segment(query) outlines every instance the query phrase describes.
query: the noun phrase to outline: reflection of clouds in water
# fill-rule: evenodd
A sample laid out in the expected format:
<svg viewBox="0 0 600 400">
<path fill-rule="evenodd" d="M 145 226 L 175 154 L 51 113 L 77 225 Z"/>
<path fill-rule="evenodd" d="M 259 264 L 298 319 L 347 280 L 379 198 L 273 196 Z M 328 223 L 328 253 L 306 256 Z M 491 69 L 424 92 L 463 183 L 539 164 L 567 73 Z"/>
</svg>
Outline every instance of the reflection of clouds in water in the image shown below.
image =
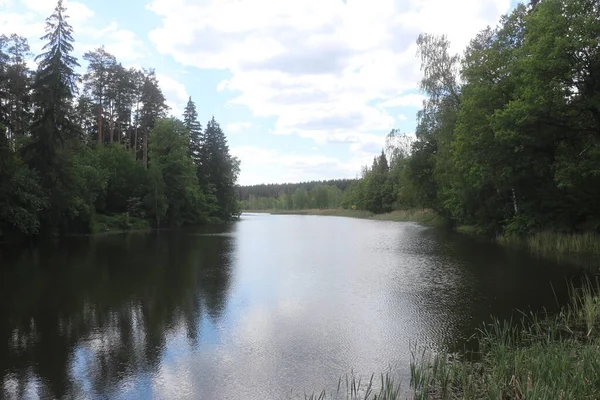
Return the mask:
<svg viewBox="0 0 600 400">
<path fill-rule="evenodd" d="M 406 298 L 391 298 L 385 293 L 407 277 L 401 274 L 416 262 L 415 257 L 397 258 L 395 251 L 398 241 L 398 224 L 375 224 L 367 221 L 366 226 L 378 225 L 369 236 L 347 233 L 326 242 L 319 241 L 328 232 L 320 232 L 309 242 L 286 243 L 282 252 L 279 232 L 275 232 L 269 246 L 274 251 L 260 252 L 266 245 L 257 239 L 238 244 L 232 287 L 220 334 L 223 345 L 197 354 L 169 364 L 169 376 L 192 380 L 197 393 L 207 393 L 205 398 L 279 398 L 292 390 L 299 393 L 333 387 L 340 376 L 353 370 L 365 376 L 399 366 L 407 367 L 410 355 L 409 341 L 421 325 L 406 309 L 413 306 Z"/>
<path fill-rule="evenodd" d="M 223 227 L 214 226 L 136 236 L 95 238 L 87 244 L 38 258 L 66 266 L 43 278 L 44 296 L 34 297 L 27 284 L 6 286 L 9 299 L 16 304 L 19 299 L 53 300 L 41 312 L 35 301 L 22 301 L 22 308 L 8 309 L 11 318 L 0 320 L 0 337 L 9 347 L 0 349 L 0 370 L 10 371 L 12 365 L 26 366 L 14 373 L 5 373 L 1 382 L 3 393 L 17 398 L 31 396 L 98 398 L 282 399 L 292 391 L 296 395 L 337 386 L 338 378 L 352 370 L 364 378 L 392 367 L 408 383 L 411 342 L 435 349 L 455 343 L 477 317 L 489 304 L 482 304 L 482 292 L 496 294 L 498 307 L 529 300 L 505 294 L 502 277 L 507 277 L 519 291 L 539 278 L 483 247 L 450 239 L 415 224 L 330 217 L 257 215 Z M 69 354 L 63 361 L 56 355 Z"/>
</svg>

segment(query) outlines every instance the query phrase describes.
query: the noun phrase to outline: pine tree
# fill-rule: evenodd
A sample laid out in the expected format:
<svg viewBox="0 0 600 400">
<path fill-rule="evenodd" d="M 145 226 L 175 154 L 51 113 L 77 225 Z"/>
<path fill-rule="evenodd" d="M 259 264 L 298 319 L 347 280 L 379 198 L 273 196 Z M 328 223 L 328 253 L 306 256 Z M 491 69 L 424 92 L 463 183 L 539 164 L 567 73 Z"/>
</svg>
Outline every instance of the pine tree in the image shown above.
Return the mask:
<svg viewBox="0 0 600 400">
<path fill-rule="evenodd" d="M 31 79 L 31 74 L 26 64 L 26 60 L 30 53 L 30 49 L 26 38 L 13 34 L 6 40 L 8 58 L 5 71 L 5 89 L 7 117 L 6 122 L 10 132 L 9 137 L 12 138 L 23 136 L 29 126 L 31 103 L 30 95 Z"/>
<path fill-rule="evenodd" d="M 78 144 L 78 130 L 73 118 L 72 102 L 77 77 L 73 69 L 79 65 L 76 58 L 69 54 L 73 51 L 72 29 L 68 22 L 62 0 L 59 0 L 54 12 L 46 21 L 46 33 L 41 39 L 47 41 L 43 53 L 35 58 L 39 62 L 33 86 L 33 94 L 36 105 L 31 132 L 31 142 L 23 150 L 24 159 L 31 167 L 40 172 L 41 183 L 50 200 L 49 208 L 44 211 L 41 219 L 42 227 L 54 232 L 61 227 L 67 229 L 71 218 L 78 214 L 79 200 L 77 196 L 77 179 L 75 175 L 72 158 L 72 148 Z"/>
<path fill-rule="evenodd" d="M 109 86 L 114 80 L 111 74 L 115 68 L 117 63 L 115 57 L 104 49 L 104 46 L 93 51 L 87 52 L 83 55 L 84 60 L 88 61 L 87 73 L 83 76 L 84 86 L 90 93 L 96 102 L 97 136 L 98 143 L 102 143 L 105 139 L 103 128 L 104 112 L 105 114 L 104 106 L 108 96 Z"/>
<path fill-rule="evenodd" d="M 238 211 L 235 189 L 235 184 L 239 173 L 240 163 L 238 159 L 230 155 L 225 135 L 219 125 L 213 117 L 208 123 L 205 132 L 205 142 L 201 153 L 205 158 L 201 159 L 203 163 L 201 173 L 207 180 L 214 191 L 219 207 L 218 216 L 227 219 L 233 214 Z"/>
<path fill-rule="evenodd" d="M 190 135 L 189 150 L 189 154 L 197 168 L 200 169 L 202 161 L 201 154 L 205 140 L 201 125 L 198 121 L 198 116 L 195 104 L 190 96 L 183 114 L 183 121 Z"/>
<path fill-rule="evenodd" d="M 165 98 L 159 86 L 155 71 L 151 69 L 147 71 L 144 83 L 141 92 L 141 101 L 142 105 L 140 115 L 140 126 L 143 136 L 143 166 L 148 169 L 148 142 L 149 134 L 158 119 L 166 117 L 166 113 L 168 109 Z"/>
<path fill-rule="evenodd" d="M 43 48 L 44 52 L 35 58 L 39 63 L 33 87 L 37 107 L 34 118 L 33 135 L 36 140 L 41 141 L 53 146 L 59 142 L 63 142 L 74 135 L 76 131 L 70 117 L 71 111 L 71 102 L 74 96 L 77 76 L 74 70 L 79 65 L 76 58 L 70 55 L 73 50 L 72 28 L 67 21 L 68 17 L 65 12 L 62 0 L 59 0 L 54 12 L 46 21 L 46 34 L 40 39 L 48 42 Z"/>
</svg>

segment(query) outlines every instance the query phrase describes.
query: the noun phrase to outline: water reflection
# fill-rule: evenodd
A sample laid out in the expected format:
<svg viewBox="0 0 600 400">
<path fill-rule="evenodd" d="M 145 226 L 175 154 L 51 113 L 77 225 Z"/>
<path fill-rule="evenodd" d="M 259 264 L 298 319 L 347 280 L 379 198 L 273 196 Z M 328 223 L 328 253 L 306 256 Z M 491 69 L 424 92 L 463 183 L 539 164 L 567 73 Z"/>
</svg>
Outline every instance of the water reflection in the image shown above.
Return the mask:
<svg viewBox="0 0 600 400">
<path fill-rule="evenodd" d="M 235 239 L 188 235 L 183 232 L 161 232 L 148 234 L 114 235 L 93 238 L 83 237 L 33 248 L 14 257 L 9 268 L 2 268 L 1 285 L 3 317 L 0 321 L 0 342 L 9 345 L 0 347 L 0 369 L 4 376 L 3 390 L 10 397 L 23 398 L 35 392 L 43 398 L 77 397 L 83 393 L 105 396 L 134 373 L 139 376 L 152 375 L 160 365 L 168 334 L 183 328 L 191 347 L 197 347 L 202 338 L 202 324 L 217 324 L 225 307 L 231 270 L 229 259 Z"/>
<path fill-rule="evenodd" d="M 196 229 L 138 234 L 70 238 L 57 243 L 44 243 L 19 252 L 0 248 L 0 298 L 3 316 L 0 322 L 0 374 L 4 398 L 38 398 L 281 399 L 334 386 L 339 376 L 352 370 L 365 376 L 391 368 L 407 379 L 411 343 L 434 349 L 456 350 L 465 347 L 465 341 L 491 314 L 510 318 L 515 309 L 549 307 L 563 302 L 569 270 L 468 238 L 412 224 L 330 217 L 245 215 L 240 223 Z"/>
</svg>

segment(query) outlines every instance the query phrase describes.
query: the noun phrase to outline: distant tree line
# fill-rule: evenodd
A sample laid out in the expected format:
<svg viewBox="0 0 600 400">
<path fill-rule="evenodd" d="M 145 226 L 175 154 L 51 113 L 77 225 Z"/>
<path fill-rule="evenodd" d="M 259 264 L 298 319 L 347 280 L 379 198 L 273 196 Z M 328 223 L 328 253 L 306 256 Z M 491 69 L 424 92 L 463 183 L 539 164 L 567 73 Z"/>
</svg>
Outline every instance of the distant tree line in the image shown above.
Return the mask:
<svg viewBox="0 0 600 400">
<path fill-rule="evenodd" d="M 307 191 L 306 186 L 297 187 L 293 193 L 282 191 L 277 196 L 267 197 L 257 196 L 250 194 L 248 199 L 241 202 L 242 208 L 246 210 L 293 210 L 316 209 L 326 209 L 339 208 L 341 204 L 343 192 L 339 187 L 331 185 L 317 184 Z"/>
<path fill-rule="evenodd" d="M 263 184 L 240 186 L 237 189 L 238 196 L 239 200 L 249 200 L 250 196 L 252 195 L 256 197 L 277 197 L 281 194 L 293 194 L 298 189 L 304 189 L 308 192 L 317 186 L 334 186 L 343 191 L 355 180 L 353 179 L 330 179 L 332 180 L 312 181 L 296 183 L 270 184 Z"/>
<path fill-rule="evenodd" d="M 154 226 L 176 226 L 203 222 L 213 218 L 227 219 L 238 210 L 235 185 L 239 171 L 239 161 L 230 155 L 225 136 L 214 117 L 203 130 L 197 119 L 195 106 L 190 97 L 182 119 L 167 117 L 168 107 L 153 69 L 125 68 L 102 47 L 86 53 L 83 57 L 89 64 L 84 75 L 77 75 L 78 60 L 72 56 L 74 40 L 62 0 L 47 20 L 44 51 L 36 57 L 37 69 L 33 71 L 27 67 L 30 50 L 26 39 L 17 35 L 0 36 L 0 235 L 52 235 L 92 231 L 99 215 L 116 216 L 127 226 L 130 218 L 150 221 Z"/>
</svg>

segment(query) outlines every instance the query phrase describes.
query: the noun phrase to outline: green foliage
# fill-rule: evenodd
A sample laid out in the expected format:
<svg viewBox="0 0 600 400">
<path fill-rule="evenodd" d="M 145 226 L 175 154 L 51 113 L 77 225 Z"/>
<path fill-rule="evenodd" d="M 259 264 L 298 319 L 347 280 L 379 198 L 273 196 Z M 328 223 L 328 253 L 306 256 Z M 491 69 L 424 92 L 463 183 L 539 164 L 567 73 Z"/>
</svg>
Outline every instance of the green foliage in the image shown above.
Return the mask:
<svg viewBox="0 0 600 400">
<path fill-rule="evenodd" d="M 192 224 L 201 222 L 208 209 L 205 198 L 199 187 L 195 165 L 189 155 L 189 131 L 182 122 L 176 119 L 164 119 L 157 122 L 150 135 L 150 155 L 152 167 L 160 171 L 156 176 L 155 185 L 160 186 L 166 201 L 166 211 L 164 215 L 165 223 L 172 226 L 180 226 L 184 224 Z"/>
<path fill-rule="evenodd" d="M 308 191 L 304 188 L 297 188 L 293 194 L 283 192 L 277 197 L 260 197 L 250 194 L 248 200 L 241 201 L 241 208 L 245 210 L 282 210 L 335 209 L 340 207 L 342 199 L 342 192 L 338 187 L 318 184 Z"/>
<path fill-rule="evenodd" d="M 547 0 L 536 5 L 534 10 L 522 5 L 501 20 L 497 27 L 484 30 L 473 39 L 462 58 L 448 55 L 448 44 L 445 38 L 422 35 L 418 42 L 424 75 L 421 85 L 427 96 L 417 129 L 417 136 L 408 165 L 414 195 L 421 206 L 434 208 L 437 212 L 456 224 L 475 225 L 478 230 L 494 234 L 525 235 L 541 230 L 573 231 L 580 230 L 597 230 L 600 226 L 600 185 L 598 132 L 600 128 L 600 53 L 599 49 L 600 15 L 597 3 L 583 0 Z M 459 66 L 462 86 L 457 86 Z"/>
<path fill-rule="evenodd" d="M 198 175 L 202 177 L 202 180 L 208 183 L 208 193 L 213 194 L 216 198 L 218 206 L 214 210 L 213 216 L 228 220 L 239 212 L 239 206 L 236 193 L 235 186 L 240 170 L 240 161 L 229 153 L 229 149 L 225 135 L 220 126 L 213 117 L 207 124 L 204 134 L 204 142 L 202 146 L 201 154 L 203 159 L 199 167 Z"/>
<path fill-rule="evenodd" d="M 17 35 L 0 36 L 0 235 L 54 235 L 103 231 L 102 220 L 109 218 L 103 226 L 123 230 L 145 225 L 140 220 L 147 218 L 157 227 L 202 223 L 219 218 L 227 219 L 236 213 L 239 206 L 233 190 L 239 173 L 239 160 L 230 156 L 225 136 L 214 118 L 204 133 L 197 121 L 197 113 L 191 98 L 184 114 L 185 122 L 166 118 L 167 106 L 154 70 L 126 69 L 103 47 L 85 53 L 83 57 L 88 63 L 86 73 L 80 78 L 74 71 L 79 65 L 73 54 L 73 34 L 63 2 L 59 0 L 54 11 L 47 21 L 42 54 L 37 56 L 38 68 L 34 73 L 27 68 L 30 52 L 27 40 Z M 84 83 L 82 93 L 76 98 L 77 81 Z"/>
<path fill-rule="evenodd" d="M 389 400 L 412 399 L 468 400 L 491 399 L 595 399 L 600 389 L 600 303 L 598 282 L 586 281 L 581 289 L 572 289 L 572 302 L 555 315 L 541 318 L 532 313 L 524 314 L 521 321 L 502 321 L 494 319 L 492 323 L 484 325 L 474 336 L 479 348 L 473 357 L 465 357 L 458 354 L 432 353 L 428 350 L 418 351 L 414 348 L 410 369 L 410 382 L 406 382 L 406 391 L 401 390 L 403 382 L 390 371 L 377 378 L 372 375 L 366 379 L 354 374 L 339 379 L 336 389 L 304 397 L 311 400 L 341 399 L 354 400 L 385 399 Z"/>
<path fill-rule="evenodd" d="M 586 282 L 581 290 L 573 290 L 571 305 L 557 314 L 546 319 L 540 319 L 534 314 L 525 315 L 521 323 L 497 320 L 481 329 L 476 337 L 479 344 L 478 354 L 472 360 L 444 354 L 430 355 L 426 353 L 414 357 L 411 367 L 411 389 L 416 399 L 445 399 L 556 398 L 575 399 L 594 398 L 600 389 L 600 352 L 599 342 L 600 312 L 597 283 Z"/>
<path fill-rule="evenodd" d="M 4 128 L 0 124 L 0 237 L 4 234 L 18 234 L 29 235 L 37 233 L 40 223 L 38 213 L 48 204 L 46 195 L 40 186 L 37 174 L 26 166 L 8 147 L 8 142 L 3 132 Z"/>
</svg>

